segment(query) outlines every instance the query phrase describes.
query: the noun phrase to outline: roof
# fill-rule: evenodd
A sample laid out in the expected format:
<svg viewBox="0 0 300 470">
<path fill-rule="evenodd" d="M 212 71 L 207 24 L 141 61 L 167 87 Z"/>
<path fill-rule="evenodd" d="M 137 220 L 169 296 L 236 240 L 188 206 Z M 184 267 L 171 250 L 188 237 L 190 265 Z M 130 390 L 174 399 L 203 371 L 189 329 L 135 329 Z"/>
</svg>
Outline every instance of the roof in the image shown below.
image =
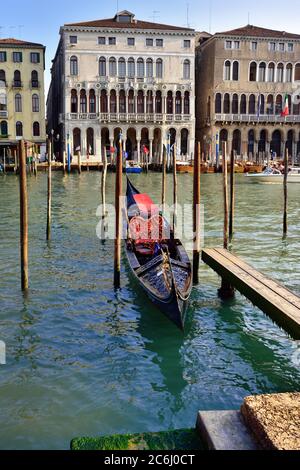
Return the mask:
<svg viewBox="0 0 300 470">
<path fill-rule="evenodd" d="M 4 45 L 21 46 L 29 46 L 43 48 L 45 47 L 42 44 L 30 42 L 13 38 L 7 38 L 3 39 L 0 39 L 0 45 Z"/>
<path fill-rule="evenodd" d="M 128 14 L 134 18 L 134 14 L 124 11 L 119 13 L 113 18 L 82 22 L 78 23 L 71 23 L 63 25 L 66 27 L 77 27 L 100 28 L 115 28 L 119 29 L 148 30 L 188 31 L 194 32 L 194 30 L 186 27 L 182 27 L 151 22 L 137 20 L 133 19 L 131 23 L 117 21 L 117 17 L 121 15 Z"/>
<path fill-rule="evenodd" d="M 300 39 L 300 35 L 286 32 L 284 31 L 280 31 L 269 29 L 264 28 L 248 24 L 248 25 L 230 31 L 220 32 L 216 33 L 216 35 L 231 36 L 243 36 L 248 37 L 267 38 L 290 39 Z"/>
</svg>

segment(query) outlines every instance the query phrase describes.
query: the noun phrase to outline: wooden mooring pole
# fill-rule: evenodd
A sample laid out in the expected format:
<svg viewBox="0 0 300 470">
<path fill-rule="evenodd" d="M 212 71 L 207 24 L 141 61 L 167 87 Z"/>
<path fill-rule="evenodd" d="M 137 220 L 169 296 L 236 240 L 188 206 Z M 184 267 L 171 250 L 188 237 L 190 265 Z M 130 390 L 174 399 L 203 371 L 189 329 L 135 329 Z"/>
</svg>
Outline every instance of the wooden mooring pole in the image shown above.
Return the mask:
<svg viewBox="0 0 300 470">
<path fill-rule="evenodd" d="M 174 206 L 173 225 L 173 232 L 175 233 L 177 222 L 177 210 L 178 198 L 177 194 L 178 186 L 177 175 L 177 171 L 176 160 L 177 162 L 176 155 L 177 150 L 176 143 L 173 148 L 173 202 Z"/>
<path fill-rule="evenodd" d="M 81 174 L 82 169 L 81 166 L 81 153 L 82 152 L 78 151 L 78 174 Z"/>
<path fill-rule="evenodd" d="M 233 150 L 231 153 L 230 175 L 230 204 L 229 225 L 229 240 L 232 241 L 234 230 L 234 224 L 235 202 L 235 153 Z"/>
<path fill-rule="evenodd" d="M 193 193 L 194 191 L 193 200 L 193 227 L 194 237 L 193 260 L 193 280 L 196 285 L 199 281 L 199 268 L 200 262 L 201 240 L 201 222 L 200 218 L 201 212 L 200 202 L 201 204 L 200 191 L 201 167 L 201 145 L 199 141 L 195 154 L 194 165 L 194 184 Z"/>
<path fill-rule="evenodd" d="M 103 240 L 105 239 L 105 235 L 108 229 L 107 220 L 108 212 L 107 214 L 106 205 L 106 188 L 107 172 L 108 166 L 107 155 L 107 151 L 105 147 L 104 146 L 103 153 L 103 165 L 101 183 L 102 204 L 103 209 L 102 220 L 102 236 Z"/>
<path fill-rule="evenodd" d="M 67 152 L 63 151 L 63 173 L 65 176 L 66 172 L 66 153 Z"/>
<path fill-rule="evenodd" d="M 166 181 L 167 167 L 166 148 L 167 147 L 163 146 L 163 154 L 162 173 L 162 211 L 165 212 L 166 196 Z"/>
<path fill-rule="evenodd" d="M 20 199 L 20 242 L 21 264 L 21 286 L 23 291 L 27 290 L 29 286 L 28 271 L 28 205 L 27 182 L 26 155 L 24 141 L 22 140 L 18 144 L 19 163 Z"/>
<path fill-rule="evenodd" d="M 47 142 L 48 148 L 48 180 L 47 201 L 47 220 L 46 237 L 47 241 L 50 241 L 51 237 L 51 230 L 52 208 L 52 148 L 51 141 L 49 138 Z"/>
<path fill-rule="evenodd" d="M 122 190 L 123 157 L 122 142 L 122 137 L 120 134 L 119 147 L 119 157 L 117 154 L 116 173 L 116 186 L 115 199 L 116 221 L 115 238 L 114 261 L 114 285 L 116 289 L 120 288 L 121 266 L 121 234 L 122 212 L 121 204 Z"/>
<path fill-rule="evenodd" d="M 284 163 L 284 204 L 283 225 L 283 237 L 285 238 L 287 237 L 288 227 L 288 177 L 289 157 L 289 153 L 288 149 L 286 149 Z"/>
<path fill-rule="evenodd" d="M 228 173 L 227 150 L 227 143 L 223 141 L 222 146 L 222 156 L 223 182 L 224 204 L 224 230 L 223 241 L 224 249 L 228 250 L 229 242 L 229 212 L 228 189 Z M 232 285 L 223 276 L 222 280 L 221 287 L 218 292 L 221 299 L 228 299 L 234 297 L 234 289 Z"/>
</svg>

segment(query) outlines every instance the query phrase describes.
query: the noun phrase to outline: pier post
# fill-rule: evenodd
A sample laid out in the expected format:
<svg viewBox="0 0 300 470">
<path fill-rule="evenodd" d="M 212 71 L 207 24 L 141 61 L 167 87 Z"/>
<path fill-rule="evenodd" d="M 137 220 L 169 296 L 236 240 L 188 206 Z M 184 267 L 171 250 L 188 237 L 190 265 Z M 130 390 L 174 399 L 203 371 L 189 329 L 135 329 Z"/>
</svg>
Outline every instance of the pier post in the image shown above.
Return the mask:
<svg viewBox="0 0 300 470">
<path fill-rule="evenodd" d="M 288 227 L 287 213 L 288 211 L 288 184 L 287 186 L 288 180 L 288 175 L 289 157 L 289 153 L 288 149 L 286 149 L 284 163 L 284 204 L 283 225 L 283 237 L 285 238 L 287 237 Z"/>
<path fill-rule="evenodd" d="M 229 212 L 228 189 L 228 172 L 227 149 L 227 143 L 222 141 L 222 150 L 223 160 L 222 164 L 223 174 L 223 182 L 224 204 L 224 236 L 223 234 L 224 249 L 228 250 L 229 242 Z M 223 276 L 222 280 L 221 287 L 218 292 L 220 298 L 225 300 L 234 297 L 234 288 Z"/>
<path fill-rule="evenodd" d="M 6 171 L 6 149 L 4 146 L 3 152 L 4 152 L 3 156 L 4 154 L 3 167 L 3 171 L 5 175 Z"/>
<path fill-rule="evenodd" d="M 121 207 L 122 185 L 123 161 L 122 139 L 122 135 L 120 135 L 119 140 L 119 156 L 117 153 L 116 172 L 116 187 L 115 198 L 116 220 L 115 240 L 114 259 L 114 285 L 116 289 L 120 288 L 121 262 L 121 220 L 122 216 Z"/>
<path fill-rule="evenodd" d="M 177 178 L 176 156 L 177 148 L 176 144 L 174 144 L 173 151 L 173 202 L 174 206 L 173 225 L 173 232 L 175 233 L 177 221 L 177 205 L 178 201 L 177 192 L 178 185 Z"/>
<path fill-rule="evenodd" d="M 48 181 L 47 202 L 47 220 L 46 237 L 47 241 L 50 241 L 51 237 L 51 229 L 52 207 L 52 149 L 51 140 L 49 139 L 47 140 L 48 152 Z"/>
<path fill-rule="evenodd" d="M 20 177 L 19 175 L 20 187 L 20 240 L 21 262 L 21 286 L 23 291 L 27 290 L 29 285 L 28 274 L 28 206 L 27 183 L 27 179 L 26 160 L 24 140 L 21 140 L 18 145 L 19 163 Z"/>
<path fill-rule="evenodd" d="M 200 202 L 201 204 L 200 191 L 201 167 L 201 145 L 198 141 L 198 146 L 195 153 L 194 164 L 194 184 L 193 207 L 193 227 L 194 237 L 193 260 L 193 279 L 196 285 L 199 281 L 199 271 L 201 244 L 201 223 L 200 219 L 201 211 Z"/>
<path fill-rule="evenodd" d="M 66 153 L 67 152 L 63 151 L 63 172 L 64 176 L 66 172 Z"/>
<path fill-rule="evenodd" d="M 166 181 L 167 165 L 166 152 L 166 148 L 167 147 L 163 146 L 163 154 L 162 173 L 162 207 L 163 213 L 165 212 L 166 196 Z"/>
<path fill-rule="evenodd" d="M 106 148 L 104 148 L 103 157 L 103 165 L 101 183 L 102 204 L 103 208 L 102 221 L 103 233 L 102 231 L 103 238 L 105 238 L 105 234 L 108 228 L 107 225 L 107 214 L 108 216 L 106 209 L 106 190 L 107 170 L 108 166 L 107 159 L 107 152 Z"/>
<path fill-rule="evenodd" d="M 78 151 L 78 174 L 81 174 L 81 169 L 82 171 L 81 166 L 81 153 L 82 152 Z"/>
<path fill-rule="evenodd" d="M 235 200 L 235 153 L 233 150 L 231 153 L 230 178 L 230 205 L 229 226 L 229 237 L 230 241 L 232 241 L 234 230 L 234 222 Z"/>
</svg>

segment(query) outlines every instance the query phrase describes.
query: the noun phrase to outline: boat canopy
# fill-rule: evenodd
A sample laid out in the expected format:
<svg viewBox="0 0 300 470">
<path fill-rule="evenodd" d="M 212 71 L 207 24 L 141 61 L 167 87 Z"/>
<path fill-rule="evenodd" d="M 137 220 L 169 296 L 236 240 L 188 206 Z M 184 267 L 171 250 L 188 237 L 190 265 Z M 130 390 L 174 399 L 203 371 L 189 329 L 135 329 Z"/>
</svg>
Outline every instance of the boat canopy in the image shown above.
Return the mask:
<svg viewBox="0 0 300 470">
<path fill-rule="evenodd" d="M 148 194 L 134 194 L 134 199 L 139 210 L 141 215 L 147 215 L 145 216 L 151 215 L 151 216 L 159 214 L 160 211 L 158 206 L 151 199 Z"/>
</svg>

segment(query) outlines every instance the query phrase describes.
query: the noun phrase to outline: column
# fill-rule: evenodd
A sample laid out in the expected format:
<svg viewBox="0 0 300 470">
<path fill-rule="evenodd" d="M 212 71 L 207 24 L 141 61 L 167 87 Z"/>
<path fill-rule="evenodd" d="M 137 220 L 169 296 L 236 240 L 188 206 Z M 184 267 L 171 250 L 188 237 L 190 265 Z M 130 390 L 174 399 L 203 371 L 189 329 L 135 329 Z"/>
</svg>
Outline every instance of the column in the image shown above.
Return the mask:
<svg viewBox="0 0 300 470">
<path fill-rule="evenodd" d="M 143 93 L 144 93 L 143 97 L 144 103 L 144 114 L 147 114 L 147 92 L 144 91 Z"/>
<path fill-rule="evenodd" d="M 98 131 L 96 134 L 95 139 L 96 137 L 95 152 L 95 156 L 97 161 L 102 162 L 102 142 L 101 133 L 101 129 L 100 127 Z"/>
<path fill-rule="evenodd" d="M 254 150 L 253 161 L 257 162 L 259 157 L 258 156 L 258 143 L 255 139 L 254 146 Z"/>
<path fill-rule="evenodd" d="M 117 116 L 119 113 L 119 101 L 120 97 L 119 92 L 116 91 L 116 106 Z"/>
<path fill-rule="evenodd" d="M 282 141 L 281 146 L 281 155 L 277 157 L 279 157 L 284 158 L 285 152 L 286 141 L 284 141 L 286 140 Z"/>
<path fill-rule="evenodd" d="M 141 161 L 141 139 L 139 138 L 137 138 L 137 145 L 138 159 L 138 163 L 142 162 Z"/>
<path fill-rule="evenodd" d="M 134 109 L 135 107 L 134 111 L 136 115 L 137 113 L 137 93 L 135 90 L 134 95 Z"/>
<path fill-rule="evenodd" d="M 181 114 L 184 115 L 184 94 L 185 93 L 181 94 Z"/>
<path fill-rule="evenodd" d="M 85 128 L 81 130 L 81 142 L 82 146 L 81 151 L 82 160 L 87 160 L 87 129 Z"/>
<path fill-rule="evenodd" d="M 110 116 L 110 90 L 107 90 L 107 108 L 108 108 L 107 110 Z M 110 119 L 109 120 L 110 122 Z"/>
<path fill-rule="evenodd" d="M 297 159 L 297 142 L 295 141 L 293 141 L 292 152 L 292 166 L 294 166 Z"/>
<path fill-rule="evenodd" d="M 153 138 L 152 138 L 148 141 L 150 142 L 150 146 L 149 151 L 150 151 L 149 158 L 150 163 L 152 163 L 153 159 Z"/>
</svg>

